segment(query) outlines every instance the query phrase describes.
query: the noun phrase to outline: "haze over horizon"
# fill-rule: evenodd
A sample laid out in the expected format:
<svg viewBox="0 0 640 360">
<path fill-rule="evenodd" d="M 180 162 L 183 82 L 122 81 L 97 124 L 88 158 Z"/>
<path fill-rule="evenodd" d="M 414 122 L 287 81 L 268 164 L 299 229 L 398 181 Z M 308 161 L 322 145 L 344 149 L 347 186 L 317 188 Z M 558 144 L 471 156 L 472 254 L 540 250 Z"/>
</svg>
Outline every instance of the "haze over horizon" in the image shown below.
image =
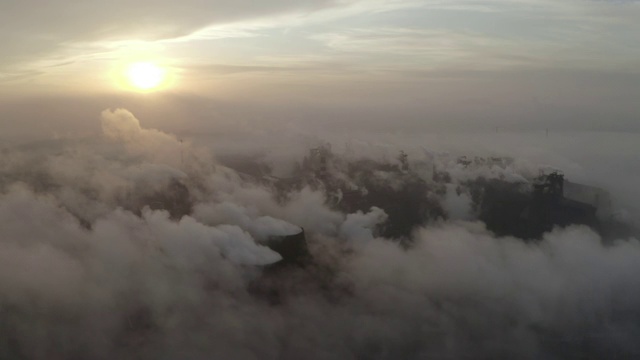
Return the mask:
<svg viewBox="0 0 640 360">
<path fill-rule="evenodd" d="M 420 131 L 490 131 L 498 127 L 519 131 L 638 131 L 640 111 L 637 95 L 640 91 L 640 52 L 635 35 L 640 32 L 640 1 L 570 0 L 566 1 L 530 0 L 524 1 L 342 0 L 246 2 L 185 0 L 178 3 L 163 0 L 138 2 L 64 1 L 48 2 L 11 0 L 0 3 L 0 42 L 3 56 L 0 60 L 0 112 L 4 138 L 25 137 L 34 127 L 40 139 L 56 134 L 95 131 L 87 122 L 105 108 L 125 107 L 153 126 L 172 131 L 189 130 L 218 132 L 218 122 L 285 124 L 293 124 L 300 129 L 343 125 L 355 133 L 364 128 L 390 132 L 399 127 Z M 172 79 L 157 92 L 139 94 L 118 80 L 127 64 L 147 60 L 166 68 Z"/>
</svg>

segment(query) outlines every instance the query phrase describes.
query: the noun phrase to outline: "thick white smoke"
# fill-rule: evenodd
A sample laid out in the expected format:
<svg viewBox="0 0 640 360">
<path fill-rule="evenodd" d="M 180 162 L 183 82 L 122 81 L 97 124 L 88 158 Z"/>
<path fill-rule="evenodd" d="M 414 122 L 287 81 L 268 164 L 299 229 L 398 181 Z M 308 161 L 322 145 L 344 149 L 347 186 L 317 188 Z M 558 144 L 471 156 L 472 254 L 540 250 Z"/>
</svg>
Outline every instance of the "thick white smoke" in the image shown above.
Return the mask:
<svg viewBox="0 0 640 360">
<path fill-rule="evenodd" d="M 215 162 L 207 148 L 196 146 L 160 131 L 144 129 L 132 114 L 122 109 L 102 113 L 102 136 L 5 150 L 0 155 L 0 359 L 410 359 L 513 358 L 536 359 L 632 358 L 640 355 L 637 339 L 640 335 L 640 241 L 625 238 L 605 247 L 594 230 L 578 226 L 555 230 L 536 243 L 490 234 L 481 222 L 453 220 L 427 224 L 414 231 L 410 244 L 376 236 L 375 227 L 388 220 L 385 211 L 374 206 L 369 212 L 343 213 L 331 208 L 326 193 L 305 186 L 282 199 L 272 186 L 245 180 L 242 175 Z M 315 263 L 307 268 L 275 273 L 270 266 L 282 257 L 264 245 L 271 237 L 296 234 L 303 227 Z M 441 199 L 453 218 L 472 221 L 469 195 L 456 192 L 455 185 L 471 176 L 440 158 L 436 166 L 449 166 L 454 178 Z M 517 182 L 524 178 L 511 168 L 508 172 L 494 167 L 495 177 Z M 400 178 L 380 172 L 376 181 L 396 182 Z M 277 299 L 260 290 L 265 283 L 277 292 Z"/>
</svg>

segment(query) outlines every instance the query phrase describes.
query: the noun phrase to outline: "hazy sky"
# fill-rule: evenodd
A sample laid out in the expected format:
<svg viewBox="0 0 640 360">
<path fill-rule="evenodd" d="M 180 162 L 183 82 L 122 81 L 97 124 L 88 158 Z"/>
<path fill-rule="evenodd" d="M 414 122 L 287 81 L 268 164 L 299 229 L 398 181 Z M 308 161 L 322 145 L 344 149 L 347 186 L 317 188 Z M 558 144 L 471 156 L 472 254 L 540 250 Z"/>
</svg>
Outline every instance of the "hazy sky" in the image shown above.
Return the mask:
<svg viewBox="0 0 640 360">
<path fill-rule="evenodd" d="M 128 106 L 135 113 L 162 106 L 165 118 L 157 123 L 178 129 L 193 127 L 215 128 L 216 121 L 206 121 L 223 115 L 312 124 L 320 122 L 344 123 L 346 128 L 359 128 L 364 121 L 373 129 L 490 129 L 499 126 L 515 129 L 639 130 L 640 113 L 640 2 L 592 0 L 483 0 L 284 0 L 258 1 L 202 0 L 86 1 L 3 0 L 0 4 L 0 121 L 4 124 L 36 124 L 48 116 L 47 131 L 63 132 L 78 126 L 79 116 L 95 116 L 106 107 Z M 172 83 L 161 93 L 141 95 L 118 86 L 116 80 L 127 64 L 148 60 L 168 69 Z M 165 114 L 181 117 L 185 122 L 177 124 Z"/>
</svg>

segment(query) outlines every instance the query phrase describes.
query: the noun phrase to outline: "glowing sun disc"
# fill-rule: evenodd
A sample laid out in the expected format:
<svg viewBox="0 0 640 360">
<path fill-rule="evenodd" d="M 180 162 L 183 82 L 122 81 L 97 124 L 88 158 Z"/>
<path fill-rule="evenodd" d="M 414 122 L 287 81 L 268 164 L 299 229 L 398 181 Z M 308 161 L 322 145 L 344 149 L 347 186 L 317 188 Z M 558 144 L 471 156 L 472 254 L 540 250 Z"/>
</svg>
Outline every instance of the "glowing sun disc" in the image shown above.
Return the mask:
<svg viewBox="0 0 640 360">
<path fill-rule="evenodd" d="M 133 63 L 127 68 L 126 77 L 131 86 L 140 90 L 151 90 L 160 86 L 165 79 L 165 70 L 152 63 L 145 62 Z"/>
</svg>

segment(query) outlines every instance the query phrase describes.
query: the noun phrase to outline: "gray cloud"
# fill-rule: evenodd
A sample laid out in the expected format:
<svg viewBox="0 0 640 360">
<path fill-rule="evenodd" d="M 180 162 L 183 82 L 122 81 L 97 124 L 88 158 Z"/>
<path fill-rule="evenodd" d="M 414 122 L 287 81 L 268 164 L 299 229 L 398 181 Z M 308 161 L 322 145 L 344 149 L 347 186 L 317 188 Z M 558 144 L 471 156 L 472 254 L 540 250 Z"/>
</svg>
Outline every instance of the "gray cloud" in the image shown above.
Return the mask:
<svg viewBox="0 0 640 360">
<path fill-rule="evenodd" d="M 218 24 L 294 11 L 311 11 L 336 5 L 336 1 L 328 0 L 291 1 L 287 0 L 263 2 L 241 1 L 206 1 L 198 0 L 177 2 L 160 0 L 131 1 L 113 1 L 107 2 L 94 0 L 78 2 L 68 0 L 52 2 L 34 0 L 24 1 L 11 0 L 0 3 L 0 43 L 3 47 L 3 62 L 15 62 L 29 60 L 35 56 L 45 54 L 66 44 L 102 40 L 155 40 L 183 36 L 209 25 Z"/>
<path fill-rule="evenodd" d="M 210 158 L 210 149 L 145 126 L 128 111 L 121 109 L 102 112 L 100 136 L 5 148 L 0 154 L 0 356 L 30 359 L 174 359 L 178 358 L 203 359 L 321 359 L 536 358 L 633 357 L 639 353 L 637 319 L 640 314 L 640 241 L 623 239 L 605 247 L 596 233 L 582 226 L 554 230 L 538 243 L 526 243 L 517 238 L 497 238 L 477 222 L 450 222 L 425 225 L 417 230 L 409 247 L 376 236 L 372 229 L 388 217 L 381 209 L 345 214 L 327 207 L 324 193 L 306 188 L 294 192 L 287 202 L 277 201 L 269 187 L 250 182 Z M 272 304 L 253 287 L 264 279 L 260 265 L 277 260 L 277 255 L 259 243 L 269 235 L 288 232 L 302 225 L 319 268 L 270 279 L 281 295 L 281 302 Z M 196 204 L 193 213 L 175 220 L 166 210 L 132 209 L 130 202 L 165 186 L 167 179 L 178 179 L 190 189 L 190 200 Z M 381 158 L 373 139 L 368 146 L 352 148 L 351 157 Z M 485 176 L 517 175 L 529 171 L 519 165 L 496 171 L 485 172 Z M 456 169 L 455 161 L 447 165 L 447 155 L 431 152 L 431 161 Z M 455 181 L 479 175 L 459 168 L 452 172 Z M 469 151 L 482 152 L 469 137 L 459 141 Z M 525 148 L 520 140 L 506 147 Z M 437 146 L 433 138 L 424 145 Z"/>
</svg>

